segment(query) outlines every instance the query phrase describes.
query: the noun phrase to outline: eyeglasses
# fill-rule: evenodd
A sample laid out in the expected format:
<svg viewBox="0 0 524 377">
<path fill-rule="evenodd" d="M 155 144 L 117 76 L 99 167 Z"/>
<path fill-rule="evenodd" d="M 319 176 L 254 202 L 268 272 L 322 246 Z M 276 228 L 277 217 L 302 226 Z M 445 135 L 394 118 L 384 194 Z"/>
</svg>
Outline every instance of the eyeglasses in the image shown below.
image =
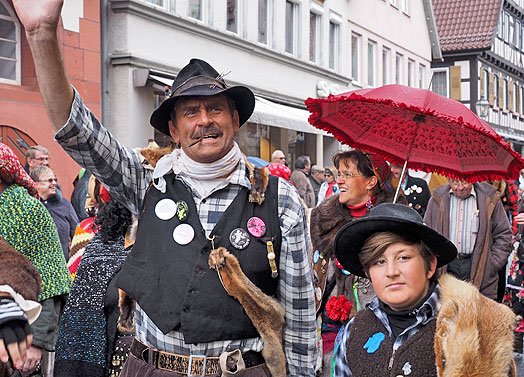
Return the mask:
<svg viewBox="0 0 524 377">
<path fill-rule="evenodd" d="M 337 176 L 337 180 L 340 179 L 346 180 L 347 179 L 355 177 L 361 177 L 365 175 L 360 174 L 356 174 L 349 172 L 350 173 L 340 174 Z"/>
<path fill-rule="evenodd" d="M 37 182 L 42 182 L 42 183 L 46 182 L 50 184 L 55 183 L 59 182 L 58 181 L 57 178 L 50 178 L 46 180 L 40 180 Z"/>
</svg>

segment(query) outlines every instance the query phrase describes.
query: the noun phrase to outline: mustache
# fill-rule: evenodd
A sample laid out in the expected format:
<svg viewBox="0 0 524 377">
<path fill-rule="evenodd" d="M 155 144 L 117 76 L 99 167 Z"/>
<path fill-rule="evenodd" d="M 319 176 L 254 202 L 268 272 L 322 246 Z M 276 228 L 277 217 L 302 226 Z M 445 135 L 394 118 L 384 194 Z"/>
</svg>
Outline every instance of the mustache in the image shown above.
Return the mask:
<svg viewBox="0 0 524 377">
<path fill-rule="evenodd" d="M 223 131 L 218 127 L 212 124 L 211 125 L 204 127 L 198 127 L 195 131 L 192 136 L 192 139 L 199 139 L 207 135 L 213 134 L 216 135 L 221 136 L 223 135 Z"/>
</svg>

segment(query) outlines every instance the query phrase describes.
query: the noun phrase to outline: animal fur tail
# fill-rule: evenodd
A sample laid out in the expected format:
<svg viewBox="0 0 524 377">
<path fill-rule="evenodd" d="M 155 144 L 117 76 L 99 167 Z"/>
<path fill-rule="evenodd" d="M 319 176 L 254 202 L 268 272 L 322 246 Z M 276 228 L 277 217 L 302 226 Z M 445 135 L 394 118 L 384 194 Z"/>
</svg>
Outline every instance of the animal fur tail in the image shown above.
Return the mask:
<svg viewBox="0 0 524 377">
<path fill-rule="evenodd" d="M 126 292 L 119 288 L 119 299 L 118 303 L 120 314 L 117 325 L 118 331 L 126 333 L 134 333 L 134 313 L 136 304 L 135 300 L 131 299 Z"/>
<path fill-rule="evenodd" d="M 218 271 L 222 283 L 225 289 L 228 293 L 239 301 L 264 341 L 264 348 L 262 353 L 272 377 L 286 377 L 286 363 L 282 343 L 282 339 L 285 311 L 281 304 L 273 298 L 265 294 L 246 277 L 242 270 L 237 258 L 222 247 L 212 250 L 209 259 L 209 267 Z"/>
<path fill-rule="evenodd" d="M 448 274 L 444 274 L 439 280 L 441 291 L 441 307 L 438 314 L 435 338 L 435 350 L 438 377 L 479 377 L 483 376 L 500 377 L 515 376 L 515 364 L 513 358 L 513 329 L 515 322 L 515 315 L 509 308 L 481 295 L 475 287 Z"/>
</svg>

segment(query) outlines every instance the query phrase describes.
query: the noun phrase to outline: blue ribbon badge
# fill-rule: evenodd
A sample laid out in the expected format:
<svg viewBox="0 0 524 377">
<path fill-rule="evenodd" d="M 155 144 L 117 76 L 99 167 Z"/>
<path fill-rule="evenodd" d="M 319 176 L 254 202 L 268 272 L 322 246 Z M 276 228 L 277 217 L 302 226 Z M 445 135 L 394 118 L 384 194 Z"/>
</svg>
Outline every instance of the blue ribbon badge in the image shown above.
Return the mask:
<svg viewBox="0 0 524 377">
<path fill-rule="evenodd" d="M 367 349 L 367 353 L 375 353 L 378 349 L 380 345 L 385 338 L 385 336 L 382 332 L 378 332 L 371 336 L 363 347 L 365 349 Z"/>
</svg>

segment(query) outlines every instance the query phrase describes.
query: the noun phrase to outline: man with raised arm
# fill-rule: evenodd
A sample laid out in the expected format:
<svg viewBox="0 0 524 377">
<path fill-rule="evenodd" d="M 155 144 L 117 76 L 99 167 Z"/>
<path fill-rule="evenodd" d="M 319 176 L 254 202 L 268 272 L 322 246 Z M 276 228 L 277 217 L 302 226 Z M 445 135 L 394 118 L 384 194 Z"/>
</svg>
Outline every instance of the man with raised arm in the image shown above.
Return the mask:
<svg viewBox="0 0 524 377">
<path fill-rule="evenodd" d="M 248 164 L 234 139 L 241 125 L 247 121 L 254 109 L 254 95 L 247 87 L 228 87 L 217 71 L 205 61 L 193 59 L 179 73 L 172 87 L 172 94 L 151 116 L 151 126 L 172 137 L 182 147 L 159 161 L 153 172 L 146 170 L 132 150 L 123 146 L 105 129 L 85 106 L 67 78 L 56 34 L 62 0 L 12 0 L 25 30 L 34 60 L 40 90 L 57 140 L 75 161 L 93 173 L 115 197 L 141 218 L 135 246 L 117 278 L 117 284 L 137 301 L 135 317 L 136 338 L 121 376 L 147 376 L 220 375 L 219 355 L 237 350 L 241 353 L 246 370 L 243 376 L 270 376 L 261 353 L 264 344 L 240 304 L 226 293 L 217 276 L 207 266 L 211 249 L 224 246 L 237 257 L 244 272 L 264 293 L 276 297 L 285 308 L 283 345 L 289 374 L 295 376 L 313 376 L 316 351 L 315 317 L 312 285 L 307 257 L 308 245 L 305 212 L 295 188 L 283 179 L 270 177 L 266 186 L 264 172 Z"/>
</svg>

